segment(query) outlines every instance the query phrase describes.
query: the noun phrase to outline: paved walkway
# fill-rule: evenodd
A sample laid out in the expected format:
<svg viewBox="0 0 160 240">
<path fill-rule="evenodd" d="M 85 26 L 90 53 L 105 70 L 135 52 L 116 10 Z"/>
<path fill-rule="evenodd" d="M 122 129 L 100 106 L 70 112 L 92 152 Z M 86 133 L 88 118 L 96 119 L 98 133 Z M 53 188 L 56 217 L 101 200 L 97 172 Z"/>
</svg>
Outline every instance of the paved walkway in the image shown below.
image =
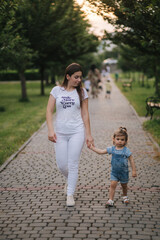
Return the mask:
<svg viewBox="0 0 160 240">
<path fill-rule="evenodd" d="M 129 195 L 131 202 L 128 206 L 124 206 L 121 201 L 121 190 L 119 185 L 115 196 L 115 207 L 110 209 L 105 209 L 105 203 L 108 198 L 110 163 L 110 156 L 105 155 L 101 156 L 84 147 L 81 157 L 79 171 L 79 179 L 75 195 L 76 205 L 72 208 L 67 208 L 65 204 L 66 199 L 63 193 L 64 179 L 58 171 L 56 165 L 53 144 L 47 140 L 47 129 L 45 124 L 32 139 L 32 140 L 6 168 L 0 173 L 0 240 L 17 240 L 21 239 L 26 240 L 64 240 L 83 240 L 87 239 L 96 240 L 135 239 L 148 240 L 160 240 L 160 217 L 159 213 L 160 201 L 160 163 L 154 159 L 154 151 L 153 146 L 149 138 L 143 130 L 141 124 L 134 111 L 124 97 L 113 83 L 113 88 L 112 95 L 110 100 L 104 99 L 104 93 L 97 99 L 89 99 L 89 107 L 92 130 L 96 145 L 101 148 L 104 148 L 112 143 L 111 137 L 114 130 L 121 126 L 126 126 L 129 134 L 129 146 L 133 153 L 138 171 L 138 175 L 137 179 L 130 178 L 129 189 Z"/>
</svg>

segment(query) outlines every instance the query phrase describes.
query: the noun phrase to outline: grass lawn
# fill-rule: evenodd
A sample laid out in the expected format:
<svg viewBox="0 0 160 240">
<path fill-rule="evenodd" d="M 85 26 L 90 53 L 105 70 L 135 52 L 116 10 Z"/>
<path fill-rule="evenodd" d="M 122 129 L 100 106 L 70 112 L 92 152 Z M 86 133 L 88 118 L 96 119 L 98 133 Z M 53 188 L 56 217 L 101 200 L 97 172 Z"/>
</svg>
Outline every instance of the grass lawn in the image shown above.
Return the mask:
<svg viewBox="0 0 160 240">
<path fill-rule="evenodd" d="M 9 157 L 15 152 L 16 152 L 23 143 L 36 131 L 37 131 L 42 124 L 45 120 L 45 115 L 47 103 L 48 101 L 49 93 L 53 86 L 49 86 L 45 87 L 45 96 L 40 96 L 40 81 L 34 82 L 27 82 L 27 91 L 28 97 L 30 101 L 28 102 L 19 102 L 21 95 L 21 90 L 19 82 L 15 83 L 16 82 L 4 83 L 0 83 L 0 108 L 1 110 L 5 109 L 5 111 L 0 111 L 0 140 L 1 138 L 0 145 L 0 165 Z"/>
<path fill-rule="evenodd" d="M 149 85 L 149 87 L 141 87 L 139 83 L 137 82 L 133 82 L 132 85 L 132 90 L 128 89 L 123 89 L 122 84 L 122 82 L 120 81 L 116 83 L 119 88 L 129 101 L 136 111 L 139 116 L 141 117 L 146 115 L 146 106 L 145 102 L 146 98 L 150 96 L 154 96 L 154 91 L 153 82 L 154 81 L 150 80 Z M 157 110 L 153 116 L 153 120 L 148 120 L 144 122 L 143 127 L 149 132 L 150 132 L 153 137 L 160 146 L 160 110 Z"/>
</svg>

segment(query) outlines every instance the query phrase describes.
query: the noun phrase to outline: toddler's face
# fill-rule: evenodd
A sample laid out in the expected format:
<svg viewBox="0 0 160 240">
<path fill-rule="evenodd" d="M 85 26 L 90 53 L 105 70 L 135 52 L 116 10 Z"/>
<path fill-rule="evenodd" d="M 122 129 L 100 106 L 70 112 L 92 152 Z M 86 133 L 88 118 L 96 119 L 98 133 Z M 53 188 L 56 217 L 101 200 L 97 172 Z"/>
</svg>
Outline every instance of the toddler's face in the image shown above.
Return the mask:
<svg viewBox="0 0 160 240">
<path fill-rule="evenodd" d="M 125 136 L 116 136 L 114 139 L 115 146 L 120 148 L 124 146 L 125 146 L 126 143 Z"/>
</svg>

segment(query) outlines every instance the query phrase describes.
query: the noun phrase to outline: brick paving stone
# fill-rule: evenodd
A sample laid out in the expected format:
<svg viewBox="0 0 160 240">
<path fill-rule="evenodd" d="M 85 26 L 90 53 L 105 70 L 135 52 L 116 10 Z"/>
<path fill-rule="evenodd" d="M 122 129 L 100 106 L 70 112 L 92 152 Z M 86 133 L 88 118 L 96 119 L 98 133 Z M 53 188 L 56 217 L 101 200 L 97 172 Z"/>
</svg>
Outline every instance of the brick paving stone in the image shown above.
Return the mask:
<svg viewBox="0 0 160 240">
<path fill-rule="evenodd" d="M 160 220 L 159 210 L 160 204 L 160 161 L 156 161 L 154 157 L 155 150 L 150 138 L 143 129 L 141 122 L 128 102 L 112 81 L 112 90 L 111 99 L 104 99 L 104 88 L 97 100 L 89 98 L 89 108 L 92 132 L 97 147 L 103 148 L 112 145 L 112 133 L 120 126 L 126 126 L 129 134 L 129 141 L 128 145 L 132 152 L 138 171 L 138 178 L 130 178 L 128 194 L 130 199 L 130 203 L 127 207 L 122 202 L 122 194 L 120 185 L 118 185 L 115 196 L 115 207 L 108 209 L 105 208 L 105 204 L 108 198 L 110 179 L 111 156 L 105 155 L 98 155 L 88 149 L 84 146 L 81 156 L 79 168 L 79 176 L 75 195 L 76 205 L 72 208 L 66 208 L 66 197 L 63 192 L 65 181 L 57 168 L 53 143 L 49 142 L 47 138 L 47 128 L 45 123 L 20 153 L 1 171 L 0 176 L 0 240 L 64 240 L 84 240 L 88 239 L 95 240 L 127 239 L 156 240 L 160 240 L 160 228 L 159 224 Z"/>
</svg>

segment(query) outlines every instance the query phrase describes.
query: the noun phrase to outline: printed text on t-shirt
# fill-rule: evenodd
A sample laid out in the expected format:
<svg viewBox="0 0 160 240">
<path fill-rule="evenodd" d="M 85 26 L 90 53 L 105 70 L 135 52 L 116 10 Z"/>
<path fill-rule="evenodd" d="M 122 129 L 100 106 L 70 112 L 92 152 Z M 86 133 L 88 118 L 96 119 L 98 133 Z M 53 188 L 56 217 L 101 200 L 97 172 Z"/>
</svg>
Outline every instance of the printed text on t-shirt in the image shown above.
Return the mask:
<svg viewBox="0 0 160 240">
<path fill-rule="evenodd" d="M 65 109 L 74 105 L 75 104 L 75 100 L 68 96 L 68 97 L 61 96 L 63 97 L 61 97 L 62 99 L 60 103 L 63 105 L 64 110 Z"/>
</svg>

